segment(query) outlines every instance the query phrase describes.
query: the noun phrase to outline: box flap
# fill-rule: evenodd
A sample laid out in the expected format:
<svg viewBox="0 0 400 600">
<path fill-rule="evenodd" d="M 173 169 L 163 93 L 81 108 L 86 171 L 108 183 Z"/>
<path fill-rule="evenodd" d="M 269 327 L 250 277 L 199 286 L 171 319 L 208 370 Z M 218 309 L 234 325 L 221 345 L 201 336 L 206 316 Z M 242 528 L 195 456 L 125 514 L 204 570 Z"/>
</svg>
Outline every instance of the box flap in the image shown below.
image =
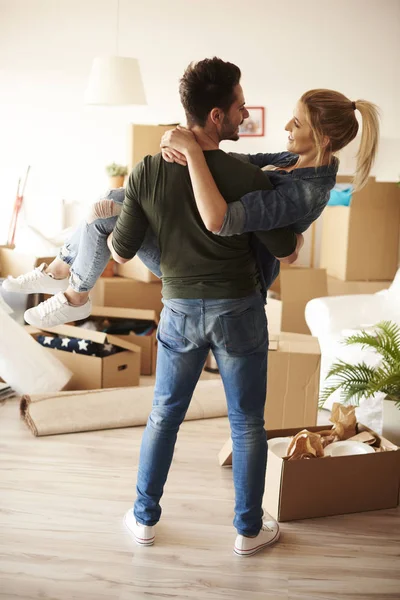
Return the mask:
<svg viewBox="0 0 400 600">
<path fill-rule="evenodd" d="M 56 335 L 64 335 L 69 337 L 88 340 L 102 344 L 107 343 L 107 334 L 102 332 L 94 331 L 82 328 L 69 325 L 61 325 L 54 327 L 42 328 L 42 331 L 58 334 Z"/>
<path fill-rule="evenodd" d="M 159 320 L 157 314 L 154 310 L 137 309 L 127 308 L 112 307 L 98 306 L 92 306 L 91 316 L 110 318 L 133 319 L 154 321 L 157 324 Z"/>
<path fill-rule="evenodd" d="M 321 354 L 318 339 L 310 335 L 282 332 L 279 336 L 279 351 L 282 352 L 319 355 Z"/>
<path fill-rule="evenodd" d="M 280 334 L 272 333 L 269 337 L 269 351 L 273 350 L 281 352 L 293 353 L 310 354 L 320 355 L 320 346 L 317 338 L 310 335 L 285 332 L 278 333 Z"/>
<path fill-rule="evenodd" d="M 118 336 L 108 334 L 107 337 L 108 342 L 116 346 L 135 352 L 141 353 L 142 349 L 137 345 L 128 341 L 128 340 Z"/>
<path fill-rule="evenodd" d="M 89 340 L 100 344 L 109 343 L 128 350 L 141 353 L 141 348 L 138 346 L 120 337 L 103 332 L 86 329 L 69 325 L 62 325 L 50 328 L 44 328 L 40 330 L 32 327 L 28 332 L 32 335 L 45 331 L 59 335 L 63 335 L 74 338 Z"/>
</svg>

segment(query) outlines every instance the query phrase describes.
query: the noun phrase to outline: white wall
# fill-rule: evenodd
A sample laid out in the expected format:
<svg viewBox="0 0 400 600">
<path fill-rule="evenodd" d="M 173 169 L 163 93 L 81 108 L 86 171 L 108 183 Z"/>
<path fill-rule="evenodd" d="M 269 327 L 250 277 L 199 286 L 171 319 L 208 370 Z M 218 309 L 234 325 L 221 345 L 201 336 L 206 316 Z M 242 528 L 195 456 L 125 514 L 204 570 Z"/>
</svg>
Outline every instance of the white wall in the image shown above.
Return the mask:
<svg viewBox="0 0 400 600">
<path fill-rule="evenodd" d="M 399 59 L 400 55 L 400 3 L 396 0 L 287 0 L 283 3 L 261 0 L 245 3 L 241 0 L 120 0 L 118 47 L 120 55 L 139 57 L 149 106 L 145 108 L 115 109 L 83 107 L 83 95 L 92 59 L 95 55 L 116 53 L 117 0 L 0 0 L 0 173 L 2 182 L 0 232 L 0 243 L 13 202 L 18 174 L 30 163 L 32 170 L 26 193 L 28 218 L 49 233 L 60 225 L 60 199 L 90 201 L 108 186 L 103 167 L 111 161 L 125 162 L 126 122 L 172 122 L 182 117 L 177 90 L 179 77 L 190 60 L 216 55 L 238 64 L 242 69 L 245 94 L 248 105 L 263 105 L 267 109 L 266 138 L 244 138 L 236 144 L 226 143 L 223 148 L 246 152 L 277 151 L 284 148 L 286 137 L 283 127 L 291 115 L 294 102 L 305 90 L 316 87 L 337 88 L 352 99 L 365 98 L 375 102 L 383 109 L 382 136 L 390 140 L 400 139 L 400 121 L 398 115 L 400 95 Z M 47 221 L 45 207 L 51 207 Z"/>
</svg>

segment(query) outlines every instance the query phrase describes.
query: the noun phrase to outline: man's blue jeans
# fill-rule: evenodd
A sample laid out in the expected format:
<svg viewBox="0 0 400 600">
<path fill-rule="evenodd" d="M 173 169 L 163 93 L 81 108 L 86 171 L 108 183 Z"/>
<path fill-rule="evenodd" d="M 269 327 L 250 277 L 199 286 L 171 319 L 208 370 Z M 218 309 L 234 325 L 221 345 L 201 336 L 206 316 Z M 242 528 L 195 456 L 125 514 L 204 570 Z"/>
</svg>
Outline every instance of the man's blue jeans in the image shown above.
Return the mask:
<svg viewBox="0 0 400 600">
<path fill-rule="evenodd" d="M 171 463 L 178 431 L 184 418 L 208 353 L 212 349 L 221 374 L 227 399 L 233 446 L 233 474 L 236 499 L 234 525 L 239 533 L 245 535 L 256 535 L 262 527 L 262 500 L 264 489 L 267 452 L 267 441 L 264 426 L 264 411 L 266 392 L 268 337 L 267 324 L 262 295 L 258 292 L 245 298 L 221 300 L 211 299 L 183 299 L 165 300 L 157 336 L 159 342 L 153 408 L 143 435 L 137 483 L 137 499 L 134 506 L 134 514 L 137 521 L 144 525 L 155 525 L 161 516 L 160 501 Z"/>
</svg>

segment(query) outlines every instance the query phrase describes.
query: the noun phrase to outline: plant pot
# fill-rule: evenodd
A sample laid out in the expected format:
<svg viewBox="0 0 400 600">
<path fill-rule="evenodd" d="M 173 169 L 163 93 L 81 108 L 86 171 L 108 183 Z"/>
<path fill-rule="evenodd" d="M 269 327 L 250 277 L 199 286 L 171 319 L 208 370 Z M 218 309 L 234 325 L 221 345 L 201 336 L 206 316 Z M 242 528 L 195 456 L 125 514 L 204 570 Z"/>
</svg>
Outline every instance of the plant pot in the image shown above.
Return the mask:
<svg viewBox="0 0 400 600">
<path fill-rule="evenodd" d="M 123 187 L 124 185 L 125 176 L 116 176 L 114 177 L 110 177 L 109 181 L 109 185 L 110 189 L 117 189 Z"/>
</svg>

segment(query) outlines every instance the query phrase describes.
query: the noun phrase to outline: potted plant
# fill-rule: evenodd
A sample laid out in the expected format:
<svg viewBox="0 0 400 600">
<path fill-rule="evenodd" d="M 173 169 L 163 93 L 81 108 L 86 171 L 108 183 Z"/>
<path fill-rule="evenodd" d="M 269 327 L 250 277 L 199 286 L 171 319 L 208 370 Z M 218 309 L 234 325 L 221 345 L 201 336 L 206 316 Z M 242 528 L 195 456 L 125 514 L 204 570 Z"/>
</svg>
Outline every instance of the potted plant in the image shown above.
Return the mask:
<svg viewBox="0 0 400 600">
<path fill-rule="evenodd" d="M 125 178 L 128 172 L 127 166 L 120 165 L 114 162 L 106 167 L 106 171 L 110 179 L 110 189 L 114 189 L 118 188 L 123 187 Z"/>
<path fill-rule="evenodd" d="M 372 332 L 363 330 L 346 338 L 343 343 L 346 345 L 361 344 L 362 348 L 371 348 L 383 358 L 378 365 L 374 367 L 369 366 L 364 362 L 357 364 L 351 364 L 341 360 L 331 366 L 326 379 L 336 378 L 322 392 L 319 403 L 320 409 L 335 390 L 341 389 L 341 403 L 346 404 L 352 404 L 358 406 L 361 398 L 370 398 L 379 392 L 385 393 L 384 410 L 384 427 L 386 422 L 391 430 L 397 427 L 394 435 L 400 439 L 400 412 L 394 409 L 400 409 L 400 326 L 392 322 L 384 321 L 377 324 Z M 396 427 L 394 420 L 398 423 Z"/>
</svg>

